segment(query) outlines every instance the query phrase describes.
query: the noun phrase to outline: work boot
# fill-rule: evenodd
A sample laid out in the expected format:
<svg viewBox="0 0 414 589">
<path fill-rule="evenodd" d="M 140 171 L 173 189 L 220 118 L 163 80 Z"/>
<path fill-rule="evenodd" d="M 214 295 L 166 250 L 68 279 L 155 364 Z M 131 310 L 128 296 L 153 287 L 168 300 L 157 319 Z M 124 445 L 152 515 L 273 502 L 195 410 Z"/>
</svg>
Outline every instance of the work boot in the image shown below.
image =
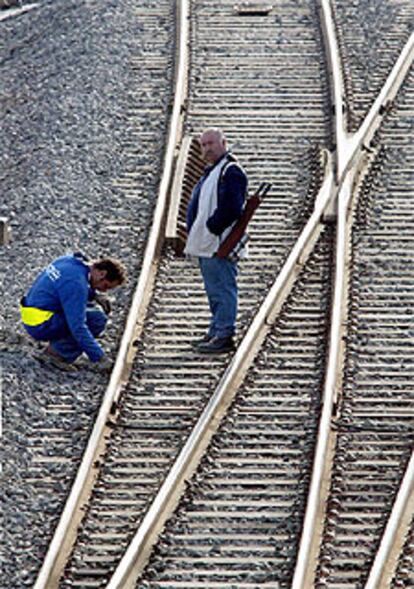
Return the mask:
<svg viewBox="0 0 414 589">
<path fill-rule="evenodd" d="M 43 364 L 47 366 L 57 368 L 60 370 L 68 372 L 77 372 L 77 367 L 67 362 L 61 357 L 55 353 L 51 353 L 49 350 L 49 346 L 41 352 L 34 354 L 34 357 Z"/>
<path fill-rule="evenodd" d="M 208 343 L 213 337 L 208 334 L 205 334 L 202 338 L 191 343 L 191 346 L 195 348 L 197 348 L 201 345 Z"/>
<path fill-rule="evenodd" d="M 215 336 L 205 343 L 197 345 L 197 351 L 201 353 L 210 354 L 215 354 L 224 353 L 235 350 L 235 345 L 232 336 L 220 338 Z"/>
</svg>

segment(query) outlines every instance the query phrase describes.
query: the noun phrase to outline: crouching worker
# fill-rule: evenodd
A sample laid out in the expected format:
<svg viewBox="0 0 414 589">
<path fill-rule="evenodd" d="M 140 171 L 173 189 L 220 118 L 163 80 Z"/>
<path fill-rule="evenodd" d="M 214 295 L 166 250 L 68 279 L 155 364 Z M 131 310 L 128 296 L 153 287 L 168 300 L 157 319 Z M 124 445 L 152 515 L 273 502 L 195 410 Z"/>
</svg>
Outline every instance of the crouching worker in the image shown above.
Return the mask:
<svg viewBox="0 0 414 589">
<path fill-rule="evenodd" d="M 101 294 L 123 284 L 126 280 L 126 271 L 121 262 L 112 258 L 102 258 L 89 264 L 82 254 L 76 254 L 59 257 L 39 274 L 26 296 L 22 298 L 20 307 L 22 322 L 28 334 L 36 340 L 50 342 L 38 359 L 64 370 L 76 370 L 72 363 L 83 353 L 104 372 L 110 369 L 111 363 L 95 338 L 102 334 L 105 328 L 110 307 L 109 301 Z"/>
</svg>

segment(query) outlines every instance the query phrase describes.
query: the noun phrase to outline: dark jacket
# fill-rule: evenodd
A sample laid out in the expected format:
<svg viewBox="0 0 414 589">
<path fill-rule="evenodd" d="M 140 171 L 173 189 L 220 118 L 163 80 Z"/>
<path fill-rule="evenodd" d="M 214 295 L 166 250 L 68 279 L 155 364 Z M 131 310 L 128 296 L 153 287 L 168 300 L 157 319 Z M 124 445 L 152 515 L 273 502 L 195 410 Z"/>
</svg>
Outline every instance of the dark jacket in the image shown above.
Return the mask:
<svg viewBox="0 0 414 589">
<path fill-rule="evenodd" d="M 241 167 L 237 165 L 233 165 L 224 168 L 218 186 L 218 196 L 217 208 L 207 221 L 207 227 L 214 235 L 219 235 L 228 227 L 238 219 L 243 209 L 247 190 L 247 176 Z M 189 232 L 194 221 L 197 215 L 199 197 L 202 185 L 214 168 L 226 157 L 231 161 L 236 161 L 232 154 L 226 153 L 213 165 L 207 168 L 194 189 L 192 195 L 187 211 L 187 231 Z"/>
</svg>

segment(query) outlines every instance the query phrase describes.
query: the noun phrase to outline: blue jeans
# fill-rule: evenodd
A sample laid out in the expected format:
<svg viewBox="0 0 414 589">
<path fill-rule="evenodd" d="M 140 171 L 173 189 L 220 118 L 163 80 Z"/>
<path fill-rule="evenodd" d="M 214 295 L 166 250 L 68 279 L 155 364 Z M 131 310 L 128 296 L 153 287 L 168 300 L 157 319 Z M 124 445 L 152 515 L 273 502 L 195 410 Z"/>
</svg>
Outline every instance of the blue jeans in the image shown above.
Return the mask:
<svg viewBox="0 0 414 589">
<path fill-rule="evenodd" d="M 237 264 L 226 259 L 199 257 L 199 264 L 202 275 L 212 317 L 211 318 L 208 334 L 210 336 L 215 336 L 220 338 L 233 336 L 235 332 L 235 326 L 237 314 L 238 297 L 237 276 L 238 273 Z"/>
<path fill-rule="evenodd" d="M 68 363 L 72 363 L 82 354 L 82 350 L 77 342 L 73 337 L 70 331 L 65 318 L 63 314 L 55 313 L 50 319 L 42 324 L 35 327 L 25 326 L 26 331 L 35 339 L 39 341 L 49 341 L 52 349 Z M 89 329 L 94 337 L 97 337 L 104 332 L 107 320 L 107 315 L 98 309 L 88 307 L 86 313 L 86 322 Z"/>
</svg>

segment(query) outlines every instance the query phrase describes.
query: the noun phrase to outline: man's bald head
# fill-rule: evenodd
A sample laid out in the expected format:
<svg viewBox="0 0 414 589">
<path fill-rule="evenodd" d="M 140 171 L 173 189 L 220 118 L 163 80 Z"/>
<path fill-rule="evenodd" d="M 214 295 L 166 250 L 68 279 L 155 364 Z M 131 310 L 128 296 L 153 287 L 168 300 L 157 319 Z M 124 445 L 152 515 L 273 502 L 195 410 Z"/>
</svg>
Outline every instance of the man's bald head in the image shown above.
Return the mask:
<svg viewBox="0 0 414 589">
<path fill-rule="evenodd" d="M 212 164 L 216 163 L 227 151 L 227 146 L 226 139 L 222 131 L 217 128 L 208 128 L 200 135 L 200 145 L 203 159 Z"/>
</svg>

